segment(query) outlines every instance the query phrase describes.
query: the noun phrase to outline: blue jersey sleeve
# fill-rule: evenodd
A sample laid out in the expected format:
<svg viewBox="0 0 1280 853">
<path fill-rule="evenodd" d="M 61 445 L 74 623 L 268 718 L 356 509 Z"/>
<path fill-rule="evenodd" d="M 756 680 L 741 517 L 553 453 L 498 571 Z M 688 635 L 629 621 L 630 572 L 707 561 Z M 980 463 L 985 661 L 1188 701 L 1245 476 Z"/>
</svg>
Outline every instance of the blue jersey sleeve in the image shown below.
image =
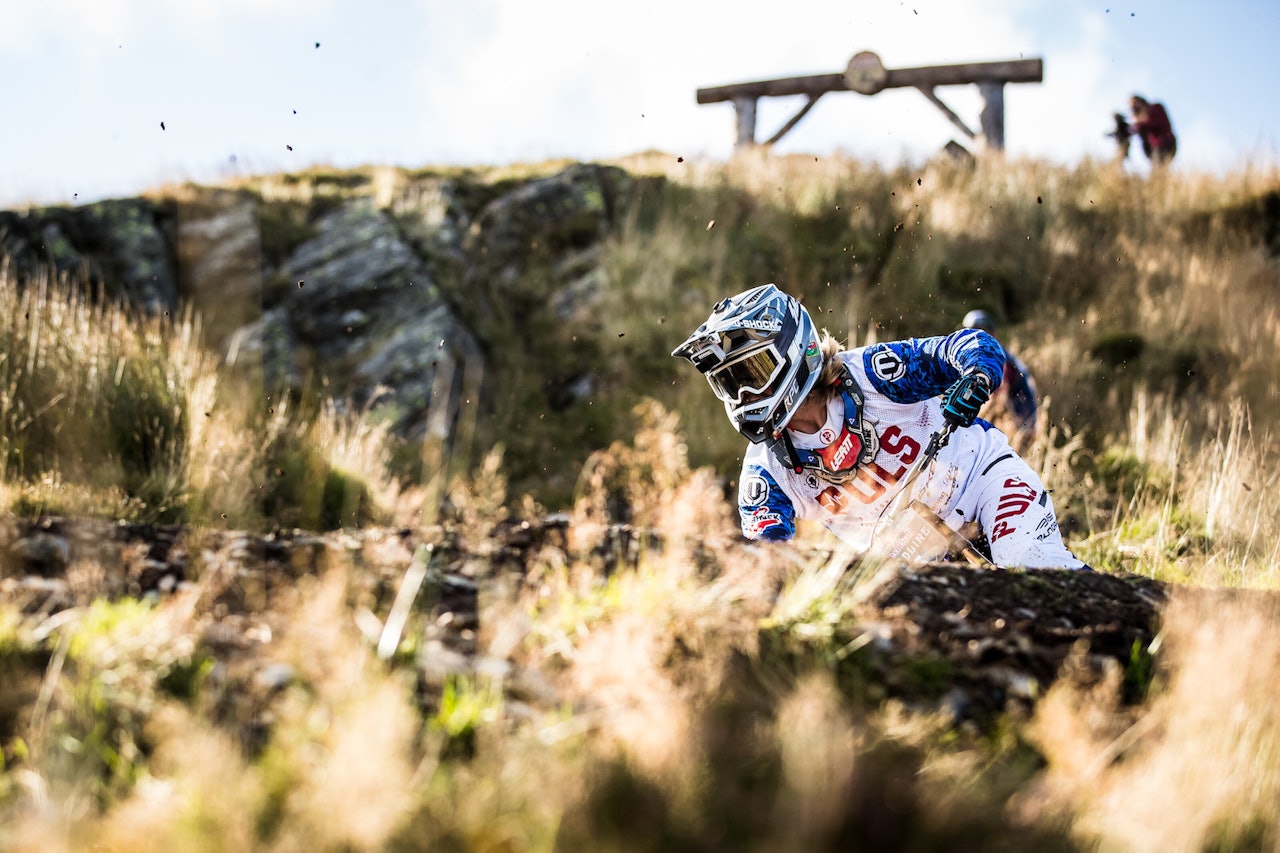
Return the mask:
<svg viewBox="0 0 1280 853">
<path fill-rule="evenodd" d="M 898 403 L 915 403 L 941 395 L 965 372 L 975 369 L 986 375 L 994 388 L 999 386 L 1004 369 L 1005 353 L 996 339 L 984 331 L 976 329 L 962 329 L 949 335 L 887 342 L 869 345 L 863 349 L 863 366 L 875 389 L 891 401 Z"/>
<path fill-rule="evenodd" d="M 750 463 L 744 466 L 739 486 L 739 509 L 742 532 L 745 537 L 752 540 L 783 541 L 793 539 L 796 529 L 796 511 L 791 499 L 786 495 L 770 472 L 759 465 Z"/>
</svg>

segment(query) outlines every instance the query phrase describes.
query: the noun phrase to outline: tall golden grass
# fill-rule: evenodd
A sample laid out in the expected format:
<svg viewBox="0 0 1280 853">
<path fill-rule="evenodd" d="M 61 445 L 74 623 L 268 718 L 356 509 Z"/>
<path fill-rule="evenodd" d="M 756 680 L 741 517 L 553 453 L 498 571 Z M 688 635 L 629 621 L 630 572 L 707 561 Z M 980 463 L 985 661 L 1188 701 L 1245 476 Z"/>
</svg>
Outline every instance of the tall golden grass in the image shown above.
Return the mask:
<svg viewBox="0 0 1280 853">
<path fill-rule="evenodd" d="M 8 264 L 0 264 L 0 483 L 6 507 L 22 515 L 63 514 L 257 528 L 278 524 L 328 528 L 417 517 L 421 496 L 390 472 L 394 443 L 387 428 L 325 400 L 307 409 L 289 399 L 254 399 L 201 343 L 197 316 L 148 316 L 90 293 L 74 279 L 45 268 L 23 283 Z"/>
<path fill-rule="evenodd" d="M 33 717 L 4 743 L 7 767 L 0 778 L 0 848 L 18 850 L 300 849 L 638 849 L 730 846 L 742 849 L 873 849 L 951 846 L 966 849 L 1191 849 L 1271 846 L 1280 830 L 1273 810 L 1280 723 L 1269 710 L 1276 606 L 1251 599 L 1176 597 L 1154 655 L 1159 664 L 1145 705 L 1120 706 L 1118 679 L 1083 696 L 1064 684 L 1044 699 L 1024 741 L 1012 731 L 977 736 L 952 729 L 948 718 L 867 702 L 839 680 L 831 664 L 847 649 L 827 627 L 849 622 L 851 604 L 831 587 L 813 592 L 825 563 L 737 542 L 715 479 L 690 470 L 680 456 L 680 424 L 670 413 L 649 407 L 637 442 L 603 452 L 585 474 L 572 542 L 546 547 L 528 572 L 487 576 L 478 639 L 484 665 L 430 688 L 425 705 L 416 671 L 429 663 L 431 612 L 415 612 L 405 632 L 405 653 L 384 661 L 357 627 L 356 605 L 346 592 L 368 569 L 340 561 L 324 576 L 305 579 L 271 615 L 270 667 L 287 667 L 283 685 L 246 689 L 238 705 L 221 704 L 200 641 L 213 618 L 196 588 L 157 603 L 103 602 L 52 623 L 0 607 L 0 657 L 12 672 L 32 672 Z M 604 571 L 610 528 L 597 514 L 621 489 L 632 496 L 635 519 L 661 526 L 667 541 L 642 545 L 635 564 Z M 270 719 L 263 745 L 247 751 L 239 733 Z M 806 651 L 778 656 L 778 641 Z M 17 669 L 23 657 L 49 663 Z M 173 684 L 196 685 L 192 699 Z M 473 506 L 497 506 L 491 494 Z M 253 683 L 261 669 L 237 677 Z"/>
<path fill-rule="evenodd" d="M 352 595 L 368 567 L 338 559 L 324 576 L 303 578 L 272 614 L 267 656 L 242 672 L 215 671 L 203 638 L 215 618 L 199 586 L 155 602 L 105 601 L 52 618 L 0 603 L 0 850 L 337 849 L 371 850 L 1272 849 L 1280 842 L 1280 723 L 1269 696 L 1280 666 L 1276 637 L 1277 469 L 1269 426 L 1278 408 L 1270 384 L 1277 361 L 1276 265 L 1232 217 L 1280 184 L 1275 173 L 1245 172 L 1223 179 L 1171 174 L 1145 183 L 1093 164 L 980 163 L 972 172 L 944 163 L 886 173 L 837 159 L 755 157 L 683 171 L 670 157 L 629 164 L 699 188 L 676 209 L 631 218 L 607 246 L 605 312 L 655 318 L 615 343 L 613 369 L 646 389 L 626 388 L 628 434 L 594 449 L 578 478 L 566 541 L 546 544 L 526 567 L 482 569 L 477 664 L 438 679 L 431 610 L 413 611 L 396 654 L 379 656 Z M 1132 571 L 1188 585 L 1166 613 L 1145 702 L 1121 702 L 1120 675 L 1086 693 L 1065 678 L 1024 726 L 1012 718 L 983 733 L 954 728 L 949 718 L 869 700 L 838 675 L 853 604 L 820 554 L 741 543 L 726 492 L 742 447 L 702 382 L 672 369 L 655 385 L 650 373 L 719 296 L 757 283 L 762 270 L 801 295 L 830 328 L 853 341 L 942 331 L 992 287 L 1011 323 L 1004 341 L 1032 367 L 1048 406 L 1027 456 L 1054 490 L 1073 547 L 1100 569 Z M 389 474 L 390 435 L 334 408 L 236 411 L 218 390 L 223 377 L 195 347 L 190 321 L 164 325 L 44 285 L 21 291 L 3 276 L 5 499 L 21 510 L 144 514 L 161 493 L 200 524 L 255 524 L 274 506 L 293 519 L 414 521 L 421 495 Z M 125 374 L 177 388 L 180 416 L 150 444 L 158 493 L 109 476 L 120 450 L 100 461 L 73 455 L 84 439 L 41 445 L 41 463 L 28 465 L 31 428 L 70 403 L 97 411 Z M 498 522 L 543 508 L 508 491 L 500 450 L 448 489 L 463 540 L 478 553 Z M 824 226 L 777 247 L 751 235 L 828 219 L 847 222 L 850 252 L 805 249 Z M 60 363 L 86 378 L 60 399 L 41 369 Z M 279 468 L 308 487 L 257 497 Z M 1119 338 L 1143 340 L 1142 352 L 1107 361 Z M 332 488 L 328 511 L 290 497 Z M 753 251 L 772 256 L 769 270 L 748 259 Z"/>
<path fill-rule="evenodd" d="M 604 316 L 649 316 L 657 322 L 632 330 L 609 350 L 629 376 L 664 357 L 722 296 L 770 280 L 802 298 L 817 322 L 851 344 L 953 330 L 967 309 L 981 306 L 1004 318 L 1003 343 L 1029 365 L 1045 405 L 1041 433 L 1026 454 L 1049 482 L 1067 528 L 1097 565 L 1171 579 L 1270 587 L 1275 584 L 1271 544 L 1260 539 L 1276 520 L 1268 472 L 1274 470 L 1270 425 L 1280 412 L 1273 381 L 1280 358 L 1280 278 L 1266 200 L 1280 191 L 1280 173 L 1250 166 L 1224 178 L 1176 171 L 1147 180 L 1092 161 L 1068 169 L 1034 161 L 991 159 L 969 166 L 944 160 L 884 172 L 847 159 L 749 154 L 726 164 L 686 164 L 652 153 L 623 163 L 704 191 L 624 227 L 605 256 L 612 286 L 603 301 Z M 692 464 L 712 466 L 732 486 L 743 444 L 696 376 L 687 371 L 653 395 L 682 416 Z"/>
</svg>

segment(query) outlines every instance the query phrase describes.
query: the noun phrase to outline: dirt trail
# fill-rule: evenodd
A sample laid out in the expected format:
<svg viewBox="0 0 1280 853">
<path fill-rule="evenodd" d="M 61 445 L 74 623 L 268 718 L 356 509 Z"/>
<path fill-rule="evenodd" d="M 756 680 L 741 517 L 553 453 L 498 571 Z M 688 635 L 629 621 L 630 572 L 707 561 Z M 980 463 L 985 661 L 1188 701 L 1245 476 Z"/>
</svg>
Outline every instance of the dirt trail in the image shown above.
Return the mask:
<svg viewBox="0 0 1280 853">
<path fill-rule="evenodd" d="M 430 553 L 430 570 L 420 605 L 432 609 L 419 663 L 433 682 L 452 672 L 475 672 L 480 593 L 487 579 L 500 572 L 521 572 L 540 550 L 564 542 L 565 522 L 551 520 L 498 527 L 484 555 L 466 553 L 448 531 L 435 530 L 430 548 L 411 530 L 374 529 L 318 535 L 287 531 L 267 536 L 91 521 L 9 519 L 0 526 L 0 597 L 30 613 L 49 614 L 105 596 L 161 597 L 199 588 L 209 621 L 202 638 L 212 653 L 250 681 L 272 666 L 270 638 L 288 627 L 273 624 L 275 603 L 305 575 L 317 575 L 341 559 L 361 568 L 354 605 L 371 613 L 386 613 L 415 553 Z M 1142 677 L 1147 649 L 1156 633 L 1170 589 L 1153 580 L 1094 572 L 978 570 L 957 564 L 893 571 L 868 581 L 857 609 L 858 645 L 887 694 L 948 708 L 961 720 L 1021 706 L 1029 710 L 1071 662 L 1071 670 L 1084 678 L 1129 682 Z M 624 561 L 635 536 L 619 527 L 605 549 Z"/>
</svg>

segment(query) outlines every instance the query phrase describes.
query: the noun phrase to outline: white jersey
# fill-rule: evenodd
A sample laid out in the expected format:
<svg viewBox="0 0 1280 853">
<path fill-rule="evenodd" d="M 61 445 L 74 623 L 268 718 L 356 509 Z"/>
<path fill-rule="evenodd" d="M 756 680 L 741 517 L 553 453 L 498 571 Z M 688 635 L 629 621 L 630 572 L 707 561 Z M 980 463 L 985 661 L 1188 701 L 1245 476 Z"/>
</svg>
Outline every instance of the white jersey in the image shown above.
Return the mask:
<svg viewBox="0 0 1280 853">
<path fill-rule="evenodd" d="M 765 443 L 750 445 L 744 460 L 739 490 L 739 507 L 744 535 L 753 539 L 784 540 L 794 536 L 796 519 L 817 520 L 843 540 L 860 549 L 869 548 L 876 528 L 888 506 L 902 489 L 902 480 L 944 422 L 939 396 L 968 368 L 985 369 L 998 386 L 1004 354 L 989 336 L 965 329 L 950 336 L 880 343 L 839 354 L 863 395 L 861 418 L 875 440 L 851 479 L 837 485 L 808 468 L 790 467 Z M 981 524 L 997 564 L 1027 567 L 1079 567 L 1083 565 L 1063 546 L 1051 500 L 1037 476 L 1012 449 L 1004 433 L 980 420 L 970 427 L 957 429 L 913 486 L 913 494 L 956 531 L 971 521 Z M 829 401 L 826 424 L 816 433 L 788 432 L 794 448 L 821 453 L 838 468 L 849 448 L 845 398 L 837 392 Z"/>
</svg>

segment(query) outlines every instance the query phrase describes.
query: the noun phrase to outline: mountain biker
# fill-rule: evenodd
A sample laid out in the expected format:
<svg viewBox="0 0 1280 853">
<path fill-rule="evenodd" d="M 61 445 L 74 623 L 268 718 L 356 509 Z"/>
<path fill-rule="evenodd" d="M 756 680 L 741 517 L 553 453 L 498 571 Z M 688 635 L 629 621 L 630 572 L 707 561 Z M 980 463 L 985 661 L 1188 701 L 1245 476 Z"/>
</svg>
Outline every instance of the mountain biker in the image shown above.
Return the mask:
<svg viewBox="0 0 1280 853">
<path fill-rule="evenodd" d="M 955 429 L 915 484 L 915 494 L 953 530 L 977 520 L 988 540 L 993 561 L 1000 566 L 1086 568 L 1063 544 L 1052 500 L 1035 472 L 1012 450 L 1004 434 L 976 416 L 1001 378 L 1005 355 L 995 339 L 980 329 L 962 329 L 945 336 L 885 342 L 847 350 L 826 331 L 819 335 L 807 310 L 794 298 L 769 283 L 719 301 L 707 320 L 671 353 L 690 361 L 707 379 L 735 428 L 750 441 L 743 463 L 738 500 L 743 533 L 748 539 L 789 540 L 795 535 L 797 519 L 816 519 L 840 538 L 862 549 L 870 547 L 882 514 L 902 489 L 902 480 L 935 434 L 946 425 Z"/>
<path fill-rule="evenodd" d="M 1035 384 L 1025 364 L 1002 345 L 1005 352 L 1005 362 L 1002 380 L 992 393 L 990 402 L 986 408 L 987 419 L 1005 429 L 1008 420 L 1008 430 L 1016 446 L 1024 449 L 1034 436 L 1038 418 L 1038 404 Z M 968 312 L 962 320 L 963 328 L 980 329 L 995 337 L 998 325 L 996 319 L 987 311 L 976 309 Z"/>
</svg>

